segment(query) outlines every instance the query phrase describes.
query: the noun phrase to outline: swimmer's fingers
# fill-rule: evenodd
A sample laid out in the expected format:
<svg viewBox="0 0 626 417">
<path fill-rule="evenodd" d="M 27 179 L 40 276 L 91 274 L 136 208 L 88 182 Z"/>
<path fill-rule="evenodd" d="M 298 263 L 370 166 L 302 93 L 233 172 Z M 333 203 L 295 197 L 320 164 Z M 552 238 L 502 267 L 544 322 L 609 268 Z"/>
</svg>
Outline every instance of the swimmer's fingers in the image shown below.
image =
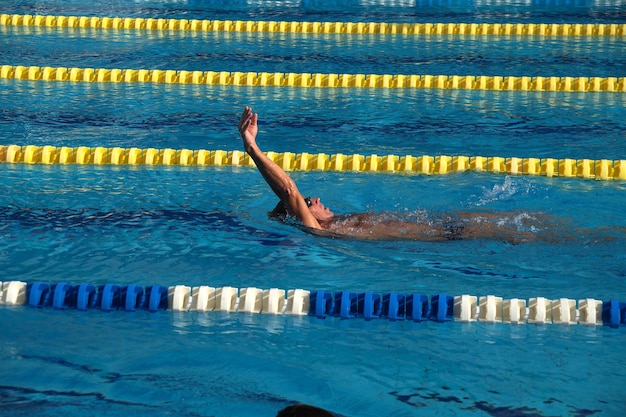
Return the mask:
<svg viewBox="0 0 626 417">
<path fill-rule="evenodd" d="M 251 122 L 252 116 L 252 110 L 250 107 L 246 106 L 241 116 L 240 120 L 238 124 L 238 128 L 241 134 L 243 134 L 247 129 Z"/>
<path fill-rule="evenodd" d="M 257 119 L 258 121 L 258 115 L 252 112 L 252 109 L 249 107 L 247 105 L 240 119 L 239 124 L 239 129 L 245 150 L 249 152 L 249 147 L 256 144 L 256 136 L 258 132 Z"/>
</svg>

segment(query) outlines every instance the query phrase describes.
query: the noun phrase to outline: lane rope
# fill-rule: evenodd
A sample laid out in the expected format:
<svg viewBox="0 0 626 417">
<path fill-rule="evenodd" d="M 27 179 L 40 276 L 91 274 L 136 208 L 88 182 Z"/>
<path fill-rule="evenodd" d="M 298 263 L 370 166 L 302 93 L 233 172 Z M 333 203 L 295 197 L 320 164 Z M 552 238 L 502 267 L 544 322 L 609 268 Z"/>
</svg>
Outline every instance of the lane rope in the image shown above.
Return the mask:
<svg viewBox="0 0 626 417">
<path fill-rule="evenodd" d="M 74 309 L 82 310 L 97 309 L 105 311 L 122 310 L 129 311 L 146 310 L 153 312 L 168 310 L 178 312 L 197 312 L 254 313 L 280 315 L 315 316 L 319 318 L 336 317 L 343 319 L 361 318 L 367 320 L 379 319 L 445 322 L 449 321 L 518 324 L 604 325 L 617 328 L 626 324 L 626 303 L 615 300 L 598 300 L 591 298 L 577 300 L 564 298 L 548 299 L 544 297 L 504 299 L 493 295 L 475 296 L 467 294 L 456 296 L 442 294 L 430 295 L 392 292 L 388 293 L 339 291 L 335 292 L 319 290 L 291 289 L 287 291 L 278 288 L 264 289 L 253 287 L 244 288 L 176 285 L 167 287 L 156 285 L 151 286 L 106 284 L 102 285 L 34 282 L 8 281 L 0 284 L 0 304 L 7 306 L 28 305 L 35 308 Z"/>
<path fill-rule="evenodd" d="M 181 31 L 228 32 L 246 32 L 250 33 L 265 32 L 320 34 L 399 35 L 459 35 L 504 36 L 626 36 L 626 24 L 609 23 L 605 24 L 567 24 L 525 23 L 395 23 L 373 22 L 319 22 L 273 21 L 211 20 L 115 17 L 105 17 L 3 14 L 0 17 L 0 26 L 24 26 L 99 29 Z"/>
<path fill-rule="evenodd" d="M 430 175 L 469 171 L 513 175 L 524 175 L 604 180 L 626 180 L 626 160 L 612 160 L 498 157 L 430 155 L 417 156 L 342 154 L 316 154 L 283 152 L 266 152 L 267 156 L 286 171 L 343 171 Z M 25 145 L 0 146 L 0 163 L 54 164 L 104 165 L 219 166 L 232 166 L 255 167 L 254 161 L 243 151 L 173 149 L 104 147 L 64 147 Z"/>
<path fill-rule="evenodd" d="M 231 72 L 143 69 L 70 68 L 64 67 L 1 65 L 0 70 L 0 79 L 9 79 L 33 81 L 48 81 L 102 83 L 151 83 L 213 85 L 256 87 L 296 87 L 329 88 L 444 89 L 510 91 L 591 92 L 626 92 L 626 77 L 607 77 L 479 76 L 435 75 L 347 74 L 306 73 Z"/>
</svg>

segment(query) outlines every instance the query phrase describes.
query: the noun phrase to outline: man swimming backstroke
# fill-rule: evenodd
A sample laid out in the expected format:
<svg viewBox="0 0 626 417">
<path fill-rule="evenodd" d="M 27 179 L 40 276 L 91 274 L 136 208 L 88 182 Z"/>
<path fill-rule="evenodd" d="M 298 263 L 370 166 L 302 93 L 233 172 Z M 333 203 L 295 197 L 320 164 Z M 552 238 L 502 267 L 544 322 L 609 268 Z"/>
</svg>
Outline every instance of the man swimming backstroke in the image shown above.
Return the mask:
<svg viewBox="0 0 626 417">
<path fill-rule="evenodd" d="M 260 173 L 280 200 L 270 215 L 275 218 L 294 218 L 303 224 L 309 232 L 322 235 L 372 240 L 405 240 L 440 241 L 484 238 L 519 242 L 535 240 L 540 236 L 535 232 L 545 229 L 545 224 L 539 216 L 526 213 L 461 212 L 450 215 L 442 215 L 434 218 L 423 212 L 416 212 L 411 214 L 375 213 L 352 214 L 338 216 L 322 203 L 320 197 L 306 197 L 302 195 L 292 178 L 278 165 L 266 156 L 255 142 L 258 131 L 258 116 L 250 107 L 246 106 L 239 121 L 238 127 L 243 143 L 244 149 L 254 161 Z"/>
</svg>

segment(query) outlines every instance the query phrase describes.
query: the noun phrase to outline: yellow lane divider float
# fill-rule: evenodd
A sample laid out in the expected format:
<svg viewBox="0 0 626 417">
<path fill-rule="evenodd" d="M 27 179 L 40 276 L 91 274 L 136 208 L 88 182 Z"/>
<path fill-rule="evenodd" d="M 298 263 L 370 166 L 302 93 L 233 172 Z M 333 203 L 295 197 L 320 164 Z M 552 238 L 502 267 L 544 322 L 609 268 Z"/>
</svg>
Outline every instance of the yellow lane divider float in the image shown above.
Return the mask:
<svg viewBox="0 0 626 417">
<path fill-rule="evenodd" d="M 609 179 L 626 180 L 626 160 L 612 160 L 533 158 L 466 156 L 430 156 L 364 155 L 289 153 L 266 152 L 267 156 L 287 171 L 337 171 L 378 172 L 404 174 L 442 174 L 466 171 L 484 172 L 514 175 L 539 175 L 543 176 L 611 180 Z M 139 165 L 204 166 L 234 166 L 255 167 L 253 160 L 243 151 L 171 149 L 139 148 L 71 147 L 0 145 L 0 162 L 9 163 L 50 164 Z"/>
<path fill-rule="evenodd" d="M 107 17 L 1 14 L 0 25 L 9 26 L 65 27 L 75 28 L 189 31 L 259 32 L 303 33 L 318 34 L 391 34 L 416 35 L 468 35 L 583 36 L 626 36 L 626 24 L 556 24 L 534 23 L 395 23 L 373 22 L 322 22 L 211 20 Z"/>
<path fill-rule="evenodd" d="M 491 76 L 423 75 L 355 74 L 293 73 L 188 71 L 184 70 L 79 68 L 1 65 L 0 70 L 0 78 L 37 81 L 60 81 L 83 82 L 191 84 L 237 86 L 304 87 L 359 88 L 452 89 L 510 91 L 552 91 L 575 92 L 626 92 L 626 77 L 565 77 Z"/>
</svg>

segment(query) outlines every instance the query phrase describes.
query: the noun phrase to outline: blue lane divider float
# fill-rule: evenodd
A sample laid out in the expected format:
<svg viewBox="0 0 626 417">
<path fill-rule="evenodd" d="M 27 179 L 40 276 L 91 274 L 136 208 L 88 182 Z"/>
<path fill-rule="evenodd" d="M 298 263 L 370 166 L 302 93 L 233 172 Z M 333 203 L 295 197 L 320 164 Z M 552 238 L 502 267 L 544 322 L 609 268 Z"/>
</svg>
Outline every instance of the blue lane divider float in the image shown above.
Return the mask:
<svg viewBox="0 0 626 417">
<path fill-rule="evenodd" d="M 129 311 L 146 310 L 152 312 L 169 310 L 206 312 L 213 311 L 295 315 L 311 315 L 319 318 L 336 317 L 343 319 L 361 318 L 367 320 L 377 319 L 444 322 L 448 321 L 520 324 L 565 324 L 604 325 L 616 328 L 626 324 L 626 303 L 615 300 L 602 301 L 591 298 L 577 300 L 562 298 L 553 300 L 542 297 L 523 299 L 505 299 L 491 295 L 484 296 L 435 294 L 430 296 L 423 294 L 357 292 L 292 289 L 287 291 L 275 288 L 270 289 L 198 286 L 194 287 L 179 285 L 166 287 L 158 285 L 148 286 L 107 284 L 103 285 L 35 282 L 8 281 L 0 283 L 0 305 L 28 305 L 35 308 L 72 309 L 82 310 L 97 309 L 104 311 L 124 310 Z"/>
</svg>

